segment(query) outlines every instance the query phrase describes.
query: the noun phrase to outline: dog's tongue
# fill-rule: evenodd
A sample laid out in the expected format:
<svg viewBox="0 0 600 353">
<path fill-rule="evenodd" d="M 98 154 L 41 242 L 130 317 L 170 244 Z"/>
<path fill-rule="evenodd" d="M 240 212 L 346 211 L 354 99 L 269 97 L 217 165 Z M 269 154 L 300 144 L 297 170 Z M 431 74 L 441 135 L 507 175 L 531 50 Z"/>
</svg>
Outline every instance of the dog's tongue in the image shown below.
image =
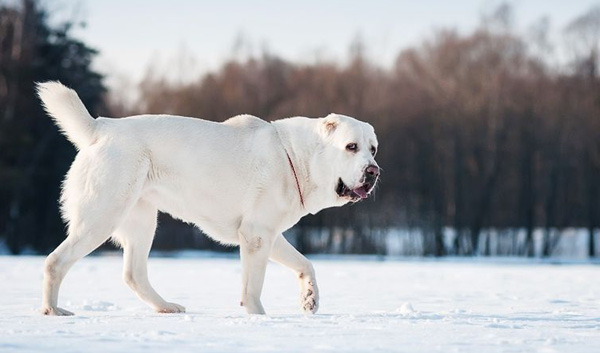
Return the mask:
<svg viewBox="0 0 600 353">
<path fill-rule="evenodd" d="M 368 194 L 368 191 L 366 185 L 364 185 L 358 188 L 354 189 L 353 188 L 353 192 L 362 198 L 367 198 Z"/>
</svg>

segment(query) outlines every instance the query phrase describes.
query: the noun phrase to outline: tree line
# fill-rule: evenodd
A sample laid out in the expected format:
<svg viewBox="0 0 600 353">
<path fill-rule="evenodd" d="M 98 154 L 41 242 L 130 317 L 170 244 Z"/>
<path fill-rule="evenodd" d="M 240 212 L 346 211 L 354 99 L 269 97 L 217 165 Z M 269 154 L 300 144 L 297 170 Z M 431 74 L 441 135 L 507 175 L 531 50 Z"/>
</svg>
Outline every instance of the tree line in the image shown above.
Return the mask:
<svg viewBox="0 0 600 353">
<path fill-rule="evenodd" d="M 65 227 L 61 221 L 57 202 L 62 179 L 75 155 L 75 150 L 64 138 L 43 111 L 35 93 L 34 83 L 40 81 L 59 80 L 77 90 L 85 104 L 95 113 L 102 103 L 104 91 L 102 77 L 91 69 L 90 64 L 97 52 L 71 36 L 73 23 L 65 23 L 52 27 L 48 23 L 48 13 L 34 0 L 6 3 L 0 0 L 0 239 L 12 253 L 20 253 L 26 250 L 45 253 L 64 239 Z"/>
<path fill-rule="evenodd" d="M 162 75 L 150 72 L 139 85 L 139 99 L 132 105 L 124 105 L 113 99 L 104 100 L 104 112 L 115 117 L 143 113 L 170 113 L 220 121 L 244 112 L 269 120 L 299 115 L 320 117 L 336 111 L 370 122 L 375 128 L 381 145 L 377 160 L 383 169 L 382 179 L 374 198 L 351 206 L 329 210 L 304 218 L 289 235 L 303 252 L 385 253 L 389 234 L 398 229 L 417 230 L 418 255 L 495 255 L 503 242 L 489 235 L 492 230 L 515 230 L 524 235 L 510 250 L 511 255 L 533 256 L 537 240 L 541 242 L 541 256 L 551 256 L 563 229 L 576 227 L 588 229 L 587 255 L 597 254 L 594 233 L 600 226 L 600 76 L 598 72 L 600 39 L 600 7 L 595 7 L 574 19 L 562 32 L 568 41 L 561 47 L 550 42 L 550 26 L 548 20 L 539 20 L 525 34 L 515 30 L 512 10 L 505 4 L 488 13 L 477 28 L 466 34 L 451 29 L 439 30 L 419 45 L 400 51 L 392 68 L 384 67 L 369 59 L 367 45 L 359 40 L 350 47 L 347 64 L 324 61 L 301 63 L 289 61 L 269 52 L 229 59 L 219 69 L 187 82 L 174 82 Z M 56 200 L 60 180 L 74 152 L 42 115 L 27 80 L 34 77 L 19 76 L 18 81 L 30 91 L 9 91 L 23 101 L 23 107 L 12 104 L 20 122 L 3 120 L 0 143 L 11 148 L 11 155 L 2 151 L 2 178 L 6 178 L 1 187 L 0 234 L 11 247 L 15 233 L 21 250 L 26 244 L 41 252 L 64 237 L 62 226 L 51 220 L 57 219 Z M 95 51 L 65 35 L 63 40 L 81 51 L 68 54 L 87 74 L 71 78 L 72 70 L 59 64 L 55 74 L 78 90 L 89 89 L 86 103 L 93 108 L 102 106 L 102 80 L 88 68 Z M 162 249 L 218 247 L 200 237 L 199 232 L 162 215 L 155 246 Z M 30 163 L 40 139 L 36 134 L 47 135 L 56 148 L 41 147 L 35 168 L 13 162 L 21 159 Z M 0 54 L 1 80 L 7 74 L 4 54 Z M 5 112 L 7 96 L 0 90 L 0 112 Z M 3 49 L 7 41 L 4 29 L 0 33 Z M 50 37 L 58 30 L 45 27 Z M 542 230 L 540 241 L 533 235 Z M 15 204 L 21 205 L 18 212 L 13 212 Z"/>
</svg>

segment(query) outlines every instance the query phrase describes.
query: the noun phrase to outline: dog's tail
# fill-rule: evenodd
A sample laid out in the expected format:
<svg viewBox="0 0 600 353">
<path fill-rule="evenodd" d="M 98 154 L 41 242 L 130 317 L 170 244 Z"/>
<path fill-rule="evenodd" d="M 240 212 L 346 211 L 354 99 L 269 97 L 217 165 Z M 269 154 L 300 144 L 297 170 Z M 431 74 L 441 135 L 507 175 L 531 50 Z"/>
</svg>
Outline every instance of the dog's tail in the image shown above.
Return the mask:
<svg viewBox="0 0 600 353">
<path fill-rule="evenodd" d="M 50 81 L 42 83 L 37 83 L 37 93 L 43 103 L 43 107 L 52 118 L 63 134 L 74 144 L 77 149 L 81 149 L 92 144 L 96 128 L 96 122 L 85 107 L 77 94 L 74 90 L 68 88 L 57 81 Z"/>
</svg>

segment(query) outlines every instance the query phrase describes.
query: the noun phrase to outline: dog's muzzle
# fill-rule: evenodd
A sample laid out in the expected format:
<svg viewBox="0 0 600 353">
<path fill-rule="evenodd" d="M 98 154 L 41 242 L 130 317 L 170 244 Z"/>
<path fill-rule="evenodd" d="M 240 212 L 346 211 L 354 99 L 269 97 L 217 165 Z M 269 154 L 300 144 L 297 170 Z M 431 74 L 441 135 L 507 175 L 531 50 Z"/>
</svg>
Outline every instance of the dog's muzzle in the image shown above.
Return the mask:
<svg viewBox="0 0 600 353">
<path fill-rule="evenodd" d="M 352 189 L 347 186 L 343 182 L 340 177 L 336 188 L 336 192 L 340 198 L 341 197 L 349 198 L 351 202 L 356 202 L 362 199 L 367 198 L 373 189 L 377 181 L 380 174 L 380 169 L 375 165 L 369 165 L 365 170 L 363 177 L 361 180 L 361 184 L 359 187 Z"/>
<path fill-rule="evenodd" d="M 374 165 L 369 165 L 365 170 L 365 174 L 364 178 L 366 182 L 373 186 L 374 186 L 380 174 L 380 170 L 378 166 Z"/>
</svg>

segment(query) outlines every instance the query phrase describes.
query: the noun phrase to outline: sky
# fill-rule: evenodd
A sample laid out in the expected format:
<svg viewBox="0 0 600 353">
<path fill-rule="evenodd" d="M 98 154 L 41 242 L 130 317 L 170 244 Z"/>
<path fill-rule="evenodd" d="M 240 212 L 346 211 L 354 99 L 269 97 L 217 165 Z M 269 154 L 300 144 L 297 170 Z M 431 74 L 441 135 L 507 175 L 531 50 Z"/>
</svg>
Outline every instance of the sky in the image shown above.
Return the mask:
<svg viewBox="0 0 600 353">
<path fill-rule="evenodd" d="M 265 49 L 288 60 L 303 62 L 319 60 L 343 60 L 347 55 L 351 43 L 359 37 L 365 45 L 367 54 L 372 61 L 385 66 L 391 65 L 400 50 L 418 44 L 433 34 L 435 29 L 454 28 L 462 32 L 470 31 L 481 22 L 482 15 L 500 4 L 498 0 L 396 0 L 345 1 L 337 0 L 269 1 L 229 0 L 215 1 L 193 0 L 46 0 L 47 7 L 54 13 L 52 20 L 59 22 L 66 19 L 74 19 L 87 25 L 75 28 L 73 34 L 101 52 L 94 63 L 94 68 L 106 75 L 108 87 L 121 90 L 138 82 L 151 68 L 173 80 L 186 81 L 191 80 L 206 72 L 218 69 L 222 62 L 234 56 L 252 53 L 260 54 Z M 528 26 L 546 16 L 555 35 L 571 20 L 596 5 L 600 5 L 600 0 L 514 0 L 507 2 L 513 6 L 518 30 L 526 31 Z"/>
</svg>

